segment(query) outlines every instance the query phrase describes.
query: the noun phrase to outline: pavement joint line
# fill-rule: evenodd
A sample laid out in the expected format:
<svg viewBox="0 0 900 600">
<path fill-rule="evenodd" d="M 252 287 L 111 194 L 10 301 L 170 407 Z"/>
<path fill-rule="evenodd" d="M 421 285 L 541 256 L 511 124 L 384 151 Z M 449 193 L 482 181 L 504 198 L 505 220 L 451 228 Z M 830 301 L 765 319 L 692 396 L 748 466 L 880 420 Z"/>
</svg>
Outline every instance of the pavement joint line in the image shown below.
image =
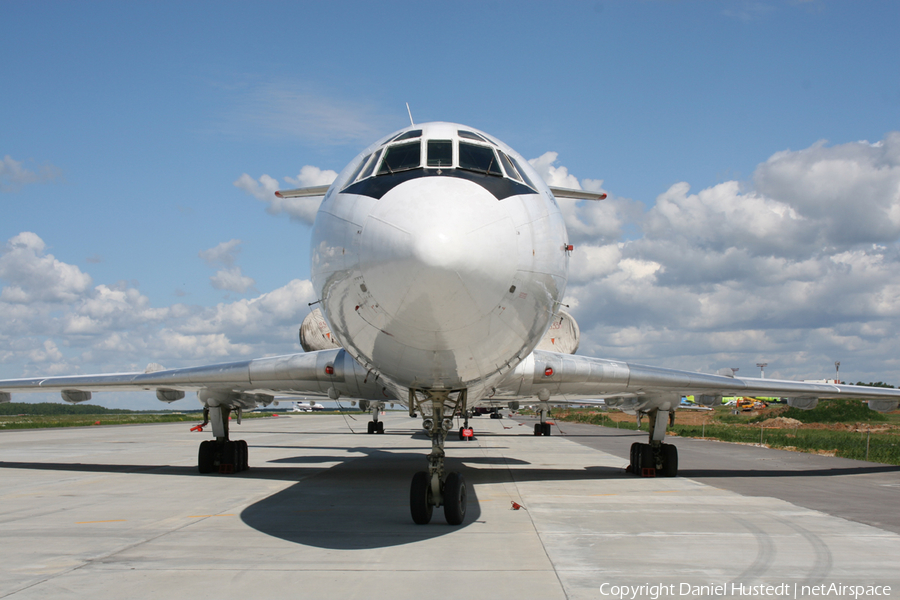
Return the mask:
<svg viewBox="0 0 900 600">
<path fill-rule="evenodd" d="M 125 522 L 128 520 L 124 519 L 115 519 L 113 520 L 109 520 L 89 521 L 75 522 L 75 524 L 89 524 L 104 523 L 121 522 Z"/>
<path fill-rule="evenodd" d="M 550 566 L 555 577 L 560 590 L 563 596 L 568 600 L 569 596 L 560 573 L 547 548 L 544 540 L 534 521 L 531 511 L 525 508 L 525 513 L 530 523 L 535 536 L 540 544 L 545 557 Z M 508 458 L 502 451 L 502 447 L 495 447 L 494 449 L 501 457 L 508 473 L 512 484 L 520 498 L 520 503 L 525 507 L 525 500 L 519 489 L 515 474 L 515 469 L 512 469 Z"/>
<path fill-rule="evenodd" d="M 47 582 L 68 575 L 85 567 L 107 559 L 115 555 L 154 541 L 177 532 L 188 527 L 190 523 L 185 524 L 172 530 L 162 532 L 156 535 L 145 538 L 132 543 L 128 543 L 121 546 L 104 554 L 90 558 L 85 559 L 79 564 L 59 572 L 51 574 L 39 580 L 10 591 L 9 593 L 0 596 L 0 599 L 9 597 Z"/>
</svg>

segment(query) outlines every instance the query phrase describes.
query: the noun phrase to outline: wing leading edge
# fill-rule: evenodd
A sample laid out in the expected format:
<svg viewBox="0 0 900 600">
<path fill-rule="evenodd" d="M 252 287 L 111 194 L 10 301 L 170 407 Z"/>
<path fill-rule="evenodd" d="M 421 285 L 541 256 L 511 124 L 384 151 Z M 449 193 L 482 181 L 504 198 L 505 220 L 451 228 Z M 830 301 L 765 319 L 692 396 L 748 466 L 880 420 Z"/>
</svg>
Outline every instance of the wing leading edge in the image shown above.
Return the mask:
<svg viewBox="0 0 900 600">
<path fill-rule="evenodd" d="M 184 392 L 208 390 L 258 396 L 255 401 L 266 404 L 272 400 L 266 396 L 278 393 L 293 393 L 326 396 L 385 400 L 388 396 L 384 388 L 341 348 L 315 352 L 286 355 L 195 367 L 145 372 L 87 375 L 0 380 L 0 400 L 9 401 L 11 393 L 59 391 L 68 402 L 77 402 L 90 399 L 90 392 L 156 390 L 159 400 L 172 401 L 184 398 Z"/>
<path fill-rule="evenodd" d="M 716 397 L 737 395 L 779 397 L 804 399 L 852 398 L 871 401 L 870 407 L 880 410 L 895 410 L 900 399 L 900 390 L 895 389 L 756 378 L 742 378 L 677 370 L 545 351 L 534 351 L 499 387 L 499 394 L 523 398 L 536 397 L 542 401 L 564 402 L 590 398 L 630 398 L 636 410 L 673 409 L 683 395 L 705 396 L 711 401 Z"/>
</svg>

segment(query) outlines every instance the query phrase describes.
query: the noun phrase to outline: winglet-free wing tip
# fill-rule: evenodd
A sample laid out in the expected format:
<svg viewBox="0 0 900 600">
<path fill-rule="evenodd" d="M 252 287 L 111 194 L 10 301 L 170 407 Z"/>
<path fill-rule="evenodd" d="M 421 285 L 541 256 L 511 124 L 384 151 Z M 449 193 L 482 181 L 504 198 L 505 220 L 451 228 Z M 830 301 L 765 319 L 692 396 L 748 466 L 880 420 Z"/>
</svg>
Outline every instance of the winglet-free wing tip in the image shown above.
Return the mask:
<svg viewBox="0 0 900 600">
<path fill-rule="evenodd" d="M 566 188 L 552 187 L 551 185 L 550 190 L 553 195 L 558 198 L 564 198 L 580 200 L 603 200 L 607 198 L 607 194 L 604 192 L 595 192 L 584 190 L 578 190 Z"/>
<path fill-rule="evenodd" d="M 325 196 L 330 186 L 328 185 L 320 185 L 288 190 L 279 190 L 274 192 L 275 196 L 282 199 L 295 198 L 303 198 Z"/>
</svg>

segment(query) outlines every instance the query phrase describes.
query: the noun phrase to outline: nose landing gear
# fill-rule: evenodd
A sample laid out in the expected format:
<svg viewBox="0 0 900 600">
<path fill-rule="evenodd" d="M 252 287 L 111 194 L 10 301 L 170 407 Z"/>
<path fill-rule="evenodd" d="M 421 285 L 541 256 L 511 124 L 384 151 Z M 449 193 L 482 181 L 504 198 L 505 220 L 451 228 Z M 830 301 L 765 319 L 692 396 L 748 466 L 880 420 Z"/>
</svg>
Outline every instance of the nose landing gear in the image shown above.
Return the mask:
<svg viewBox="0 0 900 600">
<path fill-rule="evenodd" d="M 464 477 L 458 471 L 445 474 L 444 463 L 445 454 L 444 443 L 452 425 L 451 417 L 460 406 L 465 411 L 465 390 L 460 391 L 455 400 L 450 399 L 450 391 L 440 390 L 424 390 L 427 399 L 419 403 L 414 390 L 410 390 L 410 412 L 414 412 L 417 405 L 424 415 L 423 426 L 432 441 L 432 449 L 428 456 L 428 470 L 417 472 L 413 477 L 410 490 L 410 508 L 413 521 L 417 524 L 423 525 L 430 522 L 434 508 L 443 506 L 445 519 L 449 525 L 461 525 L 465 519 L 467 502 L 467 489 Z"/>
</svg>

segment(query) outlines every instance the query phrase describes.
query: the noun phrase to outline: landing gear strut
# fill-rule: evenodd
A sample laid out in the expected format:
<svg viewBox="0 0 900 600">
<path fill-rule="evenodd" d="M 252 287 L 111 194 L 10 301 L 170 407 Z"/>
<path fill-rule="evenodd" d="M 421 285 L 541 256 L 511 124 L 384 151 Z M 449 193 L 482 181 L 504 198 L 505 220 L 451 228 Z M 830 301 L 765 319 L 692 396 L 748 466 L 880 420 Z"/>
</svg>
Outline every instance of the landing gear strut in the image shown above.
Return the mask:
<svg viewBox="0 0 900 600">
<path fill-rule="evenodd" d="M 470 441 L 474 439 L 474 428 L 470 428 L 469 424 L 469 420 L 471 412 L 466 410 L 464 413 L 464 424 L 459 430 L 459 439 L 462 441 Z"/>
<path fill-rule="evenodd" d="M 382 406 L 376 403 L 371 405 L 371 411 L 372 419 L 367 426 L 367 434 L 384 434 L 384 423 L 379 420 L 379 417 Z"/>
<path fill-rule="evenodd" d="M 673 445 L 664 443 L 666 426 L 674 421 L 674 414 L 669 411 L 661 411 L 656 409 L 649 412 L 649 420 L 650 438 L 649 443 L 635 443 L 631 445 L 629 472 L 645 477 L 651 476 L 673 477 L 677 476 L 678 466 L 677 448 Z"/>
<path fill-rule="evenodd" d="M 451 525 L 459 525 L 465 520 L 467 501 L 467 486 L 461 473 L 454 472 L 444 475 L 444 443 L 452 425 L 452 417 L 460 407 L 465 412 L 466 390 L 459 391 L 455 401 L 450 398 L 450 391 L 440 390 L 423 390 L 427 398 L 421 402 L 417 398 L 416 391 L 410 389 L 410 412 L 414 412 L 417 404 L 423 415 L 423 426 L 432 441 L 432 449 L 428 456 L 428 470 L 417 472 L 413 477 L 410 490 L 410 508 L 413 521 L 417 524 L 423 525 L 430 522 L 434 508 L 443 506 L 445 519 Z"/>
<path fill-rule="evenodd" d="M 204 425 L 211 421 L 216 439 L 201 442 L 198 454 L 198 469 L 201 474 L 216 472 L 224 474 L 236 473 L 249 468 L 248 457 L 248 445 L 246 441 L 242 440 L 233 441 L 229 439 L 229 418 L 232 411 L 230 407 L 211 406 L 204 409 Z M 240 416 L 240 409 L 236 410 Z"/>
<path fill-rule="evenodd" d="M 548 404 L 542 403 L 539 405 L 538 412 L 540 421 L 534 425 L 534 436 L 550 436 L 552 431 L 551 428 L 551 424 L 546 422 L 547 417 L 549 416 L 550 408 Z"/>
</svg>

